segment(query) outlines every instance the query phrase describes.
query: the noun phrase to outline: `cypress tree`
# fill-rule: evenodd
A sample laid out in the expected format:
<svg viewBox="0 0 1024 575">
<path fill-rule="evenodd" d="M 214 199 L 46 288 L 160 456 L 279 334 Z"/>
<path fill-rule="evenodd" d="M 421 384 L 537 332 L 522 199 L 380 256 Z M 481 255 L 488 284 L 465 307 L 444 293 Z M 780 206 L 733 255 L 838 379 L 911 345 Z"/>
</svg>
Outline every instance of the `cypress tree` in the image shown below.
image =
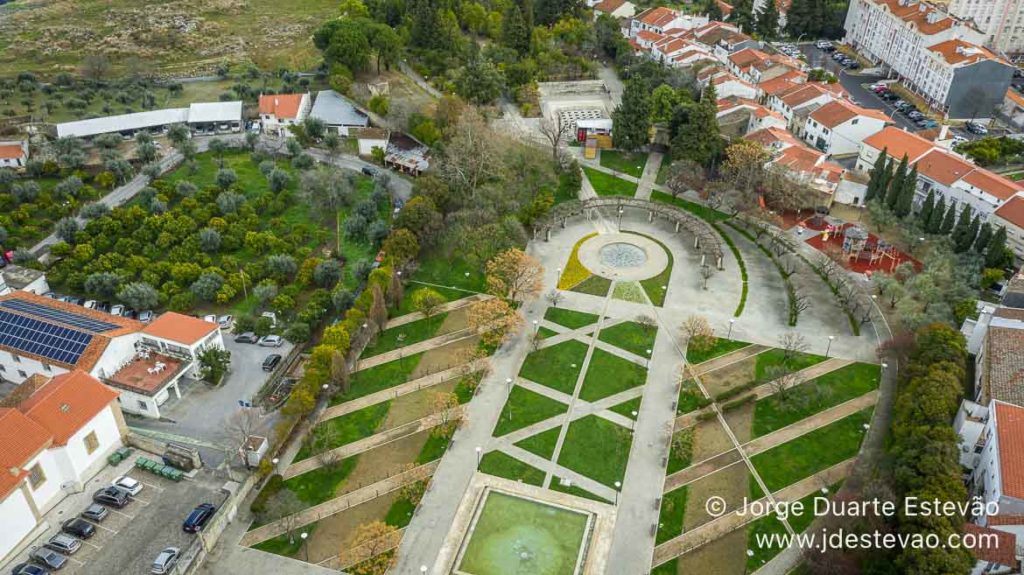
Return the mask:
<svg viewBox="0 0 1024 575">
<path fill-rule="evenodd" d="M 779 12 L 775 0 L 765 0 L 765 4 L 760 14 L 757 15 L 757 30 L 763 39 L 772 40 L 778 36 L 779 22 Z"/>
<path fill-rule="evenodd" d="M 956 208 L 955 204 L 951 204 L 947 210 L 943 219 L 940 225 L 939 233 L 945 235 L 951 233 L 954 227 L 956 220 Z"/>
<path fill-rule="evenodd" d="M 502 30 L 503 36 L 503 42 L 506 46 L 515 50 L 520 54 L 526 54 L 530 49 L 531 28 L 527 24 L 522 11 L 517 4 L 511 3 L 505 11 Z"/>
<path fill-rule="evenodd" d="M 959 249 L 955 250 L 959 253 L 968 251 L 974 243 L 978 233 L 980 225 L 980 216 L 975 215 L 970 224 L 962 239 L 962 242 L 956 246 Z"/>
<path fill-rule="evenodd" d="M 879 180 L 877 192 L 877 199 L 879 203 L 885 205 L 889 188 L 894 176 L 894 163 L 892 159 L 887 159 L 885 167 Z"/>
<path fill-rule="evenodd" d="M 931 234 L 939 234 L 946 212 L 945 196 L 940 196 L 931 214 L 926 226 L 926 231 Z"/>
<path fill-rule="evenodd" d="M 970 229 L 972 215 L 970 205 L 964 204 L 956 221 L 955 226 L 952 231 L 952 237 L 954 244 L 955 251 L 960 252 L 964 250 L 963 245 Z"/>
<path fill-rule="evenodd" d="M 754 11 L 754 6 L 752 0 L 735 0 L 733 3 L 733 9 L 730 15 L 730 21 L 735 25 L 741 28 L 743 32 L 749 34 L 756 31 L 756 23 Z"/>
<path fill-rule="evenodd" d="M 905 182 L 906 184 L 908 156 L 905 153 L 899 164 L 894 175 L 890 181 L 886 195 L 886 204 L 890 210 L 895 212 L 898 203 L 904 192 Z"/>
<path fill-rule="evenodd" d="M 637 150 L 648 143 L 650 124 L 650 107 L 649 94 L 643 81 L 639 79 L 631 79 L 626 83 L 621 104 L 613 113 L 613 142 L 616 147 L 629 151 Z"/>
<path fill-rule="evenodd" d="M 985 256 L 985 266 L 991 268 L 996 268 L 1001 266 L 1004 262 L 1004 256 L 1007 234 L 1005 227 L 1000 226 L 992 235 L 987 245 Z"/>
<path fill-rule="evenodd" d="M 932 215 L 935 209 L 935 197 L 934 190 L 930 190 L 918 214 L 918 218 L 926 232 L 932 232 L 929 228 L 930 226 Z"/>
<path fill-rule="evenodd" d="M 901 217 L 905 217 L 911 212 L 913 205 L 913 200 L 916 194 L 916 184 L 918 174 L 916 164 L 907 175 L 904 180 L 902 185 L 901 192 L 896 204 L 896 214 Z"/>
<path fill-rule="evenodd" d="M 980 226 L 978 234 L 973 245 L 973 251 L 980 254 L 984 252 L 992 236 L 992 227 L 990 223 L 986 222 Z"/>
<path fill-rule="evenodd" d="M 873 199 L 878 195 L 879 189 L 879 185 L 885 171 L 887 162 L 887 147 L 879 155 L 870 172 L 870 176 L 864 199 L 865 203 Z"/>
</svg>

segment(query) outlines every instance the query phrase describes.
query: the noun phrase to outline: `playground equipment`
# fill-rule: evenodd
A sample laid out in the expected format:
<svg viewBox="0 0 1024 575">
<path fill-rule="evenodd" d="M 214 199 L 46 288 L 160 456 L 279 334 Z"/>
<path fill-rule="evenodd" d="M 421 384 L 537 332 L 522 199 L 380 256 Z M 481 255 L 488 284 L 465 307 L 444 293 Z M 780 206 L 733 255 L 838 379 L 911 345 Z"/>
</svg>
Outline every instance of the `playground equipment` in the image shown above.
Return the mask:
<svg viewBox="0 0 1024 575">
<path fill-rule="evenodd" d="M 842 250 L 848 262 L 866 262 L 870 267 L 875 268 L 888 269 L 891 273 L 899 263 L 898 253 L 895 246 L 879 238 L 874 238 L 863 228 L 850 224 L 843 232 L 843 239 Z"/>
</svg>

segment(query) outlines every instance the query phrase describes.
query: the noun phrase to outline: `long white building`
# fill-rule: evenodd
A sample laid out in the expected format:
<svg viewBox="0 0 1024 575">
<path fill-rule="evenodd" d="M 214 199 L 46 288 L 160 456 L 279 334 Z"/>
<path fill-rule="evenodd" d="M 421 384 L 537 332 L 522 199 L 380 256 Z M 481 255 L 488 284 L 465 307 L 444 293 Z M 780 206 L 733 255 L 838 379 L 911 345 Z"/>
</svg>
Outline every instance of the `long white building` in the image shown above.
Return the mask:
<svg viewBox="0 0 1024 575">
<path fill-rule="evenodd" d="M 877 63 L 909 88 L 952 119 L 982 119 L 991 117 L 992 112 L 1000 105 L 1012 79 L 1014 67 L 982 46 L 986 36 L 969 22 L 953 17 L 931 4 L 914 0 L 851 0 L 845 24 L 846 33 L 845 42 L 869 59 Z"/>
<path fill-rule="evenodd" d="M 985 45 L 1000 53 L 1018 54 L 1024 51 L 1024 4 L 1019 0 L 952 0 L 948 5 L 949 13 L 961 19 L 972 21 L 985 35 Z"/>
</svg>

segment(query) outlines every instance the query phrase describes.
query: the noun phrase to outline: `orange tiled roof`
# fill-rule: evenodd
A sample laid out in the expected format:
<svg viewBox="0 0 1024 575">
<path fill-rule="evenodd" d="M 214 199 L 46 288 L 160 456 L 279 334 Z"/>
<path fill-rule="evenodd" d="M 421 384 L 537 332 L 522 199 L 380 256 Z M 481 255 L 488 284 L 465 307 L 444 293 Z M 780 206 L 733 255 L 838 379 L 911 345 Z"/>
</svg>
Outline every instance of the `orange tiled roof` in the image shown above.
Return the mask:
<svg viewBox="0 0 1024 575">
<path fill-rule="evenodd" d="M 804 73 L 796 70 L 792 70 L 774 78 L 763 82 L 758 85 L 759 89 L 767 96 L 777 95 L 805 82 L 807 77 Z"/>
<path fill-rule="evenodd" d="M 0 159 L 13 159 L 24 158 L 25 154 L 22 146 L 18 144 L 4 144 L 0 146 Z"/>
<path fill-rule="evenodd" d="M 983 60 L 1000 60 L 998 57 L 987 49 L 958 39 L 951 39 L 931 46 L 929 50 L 939 55 L 947 62 L 952 65 L 965 64 L 971 64 Z"/>
<path fill-rule="evenodd" d="M 1007 90 L 1006 94 L 1006 98 L 1011 100 L 1013 102 L 1018 106 L 1024 107 L 1024 97 L 1013 88 L 1012 87 Z"/>
<path fill-rule="evenodd" d="M 0 498 L 4 497 L 14 489 L 26 474 L 22 469 L 34 456 L 51 444 L 50 434 L 41 426 L 27 417 L 15 408 L 0 408 Z"/>
<path fill-rule="evenodd" d="M 879 132 L 866 138 L 863 143 L 879 151 L 886 149 L 889 156 L 898 159 L 906 155 L 911 163 L 915 162 L 928 152 L 934 148 L 934 144 L 914 134 L 893 126 L 888 126 Z"/>
<path fill-rule="evenodd" d="M 948 187 L 957 181 L 966 177 L 971 171 L 975 170 L 975 166 L 967 161 L 937 149 L 935 149 L 921 157 L 916 163 L 919 173 Z"/>
<path fill-rule="evenodd" d="M 261 95 L 259 99 L 259 114 L 272 114 L 277 118 L 290 119 L 294 119 L 298 117 L 304 94 L 277 94 L 273 95 Z"/>
<path fill-rule="evenodd" d="M 628 0 L 605 0 L 594 6 L 594 11 L 611 14 L 620 8 Z"/>
<path fill-rule="evenodd" d="M 992 195 L 1002 200 L 1006 200 L 1015 196 L 1020 192 L 1024 191 L 1024 187 L 1017 183 L 1002 176 L 981 168 L 977 168 L 962 179 L 963 181 Z"/>
<path fill-rule="evenodd" d="M 645 11 L 636 18 L 647 25 L 661 28 L 663 27 L 678 17 L 678 13 L 674 10 L 664 7 L 656 7 Z"/>
<path fill-rule="evenodd" d="M 654 43 L 659 41 L 666 37 L 658 33 L 648 30 L 642 30 L 638 32 L 637 37 L 638 39 Z"/>
<path fill-rule="evenodd" d="M 984 542 L 978 545 L 970 551 L 977 560 L 993 563 L 1009 567 L 1016 567 L 1016 535 L 1008 532 L 967 522 L 963 526 L 964 533 L 976 536 L 975 541 Z"/>
<path fill-rule="evenodd" d="M 65 445 L 74 434 L 106 408 L 118 397 L 118 393 L 84 371 L 76 370 L 55 377 L 22 402 L 18 407 L 21 412 L 48 431 L 56 445 Z"/>
<path fill-rule="evenodd" d="M 899 0 L 873 0 L 878 4 L 885 5 L 891 13 L 905 22 L 912 23 L 923 35 L 933 35 L 953 27 L 954 20 L 934 7 L 921 2 L 916 2 L 912 4 L 901 6 Z M 928 13 L 937 12 L 943 17 L 934 22 L 928 22 Z"/>
<path fill-rule="evenodd" d="M 734 64 L 741 69 L 743 69 L 755 63 L 766 60 L 770 57 L 765 53 L 759 50 L 752 48 L 746 48 L 730 55 L 729 60 Z"/>
<path fill-rule="evenodd" d="M 1018 196 L 1012 198 L 1001 206 L 995 211 L 995 215 L 1008 222 L 1020 228 L 1024 229 L 1024 198 Z"/>
<path fill-rule="evenodd" d="M 807 83 L 794 86 L 794 87 L 777 95 L 781 100 L 791 108 L 799 106 L 827 94 L 831 95 L 831 93 L 817 85 L 817 83 Z"/>
<path fill-rule="evenodd" d="M 833 128 L 847 121 L 859 116 L 880 120 L 884 122 L 890 120 L 887 116 L 879 111 L 860 107 L 852 103 L 837 99 L 826 104 L 811 113 L 809 117 L 821 124 L 829 128 Z"/>
<path fill-rule="evenodd" d="M 997 430 L 999 445 L 999 460 L 1003 494 L 1010 497 L 1019 498 L 1024 498 L 1024 458 L 1019 447 L 1024 444 L 1024 408 L 997 400 L 995 404 Z"/>
<path fill-rule="evenodd" d="M 199 341 L 215 330 L 219 329 L 218 325 L 198 318 L 174 312 L 166 312 L 144 328 L 141 333 L 148 335 L 190 345 Z"/>
<path fill-rule="evenodd" d="M 789 131 L 779 127 L 769 127 L 746 134 L 745 139 L 759 143 L 766 146 L 778 143 L 784 144 L 788 146 L 802 146 L 803 144 L 792 134 Z"/>
</svg>

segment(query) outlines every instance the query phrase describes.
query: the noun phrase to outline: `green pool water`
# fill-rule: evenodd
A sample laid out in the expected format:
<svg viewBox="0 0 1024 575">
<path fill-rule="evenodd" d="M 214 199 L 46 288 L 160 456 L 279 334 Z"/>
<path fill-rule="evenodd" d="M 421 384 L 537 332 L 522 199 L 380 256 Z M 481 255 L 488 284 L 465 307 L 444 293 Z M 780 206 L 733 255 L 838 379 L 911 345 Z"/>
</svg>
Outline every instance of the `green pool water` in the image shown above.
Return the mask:
<svg viewBox="0 0 1024 575">
<path fill-rule="evenodd" d="M 578 559 L 583 547 L 590 515 L 498 492 L 491 491 L 487 495 L 474 528 L 468 536 L 468 541 L 456 571 L 470 575 L 574 575 Z"/>
</svg>

